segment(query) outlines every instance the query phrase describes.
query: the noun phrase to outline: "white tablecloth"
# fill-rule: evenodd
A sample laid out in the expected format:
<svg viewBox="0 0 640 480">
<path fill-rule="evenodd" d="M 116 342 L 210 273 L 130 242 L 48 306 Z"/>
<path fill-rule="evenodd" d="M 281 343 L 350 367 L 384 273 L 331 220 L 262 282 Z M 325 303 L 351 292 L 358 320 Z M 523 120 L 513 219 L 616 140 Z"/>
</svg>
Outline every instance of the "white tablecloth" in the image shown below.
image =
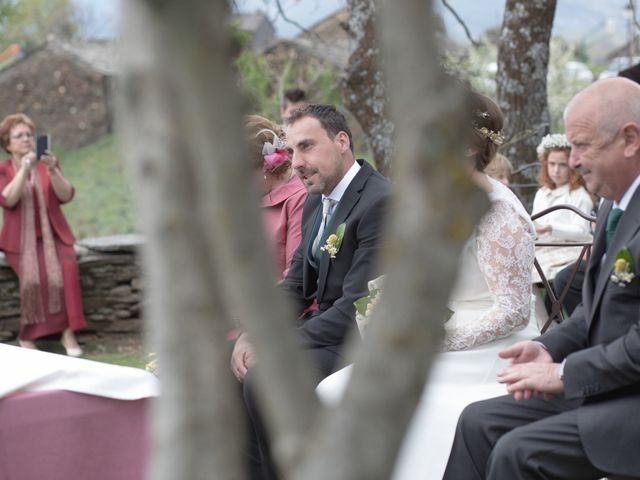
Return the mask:
<svg viewBox="0 0 640 480">
<path fill-rule="evenodd" d="M 23 391 L 63 390 L 123 400 L 134 400 L 158 395 L 160 391 L 159 380 L 152 374 L 141 369 L 113 365 L 82 359 L 73 358 L 61 355 L 0 344 L 0 398 L 14 392 Z"/>
</svg>

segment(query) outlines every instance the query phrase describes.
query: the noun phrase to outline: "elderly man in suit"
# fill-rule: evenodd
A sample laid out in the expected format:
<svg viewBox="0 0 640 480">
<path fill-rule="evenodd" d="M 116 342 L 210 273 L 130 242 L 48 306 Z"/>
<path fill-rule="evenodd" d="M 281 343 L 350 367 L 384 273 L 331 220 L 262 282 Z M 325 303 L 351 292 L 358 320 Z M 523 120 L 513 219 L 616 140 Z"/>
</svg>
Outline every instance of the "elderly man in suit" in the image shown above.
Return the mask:
<svg viewBox="0 0 640 480">
<path fill-rule="evenodd" d="M 592 255 L 589 260 L 583 287 L 583 302 L 564 323 L 533 341 L 519 343 L 501 352 L 501 356 L 511 360 L 510 365 L 498 376 L 511 395 L 472 404 L 462 413 L 444 479 L 599 479 L 607 474 L 640 475 L 640 423 L 638 415 L 640 402 L 640 240 L 640 86 L 624 78 L 612 78 L 596 82 L 575 96 L 566 109 L 564 117 L 567 135 L 572 145 L 570 165 L 581 172 L 590 191 L 606 199 L 599 210 Z"/>
<path fill-rule="evenodd" d="M 291 114 L 285 125 L 288 144 L 293 153 L 292 166 L 309 193 L 303 209 L 302 226 L 302 241 L 294 257 L 288 274 L 280 286 L 292 298 L 299 316 L 315 302 L 317 306 L 301 320 L 297 328 L 302 347 L 308 351 L 317 373 L 318 381 L 332 373 L 337 367 L 345 337 L 355 324 L 355 300 L 368 294 L 367 282 L 379 274 L 375 268 L 382 232 L 382 223 L 390 186 L 389 181 L 379 174 L 365 161 L 354 159 L 352 137 L 344 116 L 330 105 L 309 105 Z M 239 338 L 232 353 L 231 366 L 234 375 L 244 383 L 244 399 L 256 436 L 250 460 L 251 479 L 275 479 L 275 472 L 269 458 L 265 432 L 253 396 L 251 368 L 255 361 L 252 346 L 244 333 Z"/>
</svg>

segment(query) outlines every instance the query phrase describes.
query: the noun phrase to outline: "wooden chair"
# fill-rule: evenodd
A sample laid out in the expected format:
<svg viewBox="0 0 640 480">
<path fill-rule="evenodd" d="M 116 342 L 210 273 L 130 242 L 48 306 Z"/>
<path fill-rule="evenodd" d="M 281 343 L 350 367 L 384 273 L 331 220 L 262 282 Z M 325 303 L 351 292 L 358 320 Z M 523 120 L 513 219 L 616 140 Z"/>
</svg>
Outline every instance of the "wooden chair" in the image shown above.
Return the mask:
<svg viewBox="0 0 640 480">
<path fill-rule="evenodd" d="M 562 292 L 557 295 L 547 279 L 538 262 L 537 257 L 534 261 L 534 265 L 541 279 L 544 288 L 551 301 L 551 311 L 540 332 L 542 333 L 546 332 L 554 320 L 558 323 L 563 321 L 565 317 L 563 310 L 563 303 L 579 267 L 581 262 L 587 258 L 592 244 L 592 242 L 535 242 L 536 247 L 540 246 L 561 248 L 572 247 L 582 247 L 580 254 L 572 269 L 570 278 Z M 571 205 L 555 205 L 539 212 L 531 216 L 532 221 L 539 219 L 552 212 L 558 210 L 570 210 L 582 218 L 591 222 L 595 222 L 596 218 L 586 213 Z"/>
</svg>

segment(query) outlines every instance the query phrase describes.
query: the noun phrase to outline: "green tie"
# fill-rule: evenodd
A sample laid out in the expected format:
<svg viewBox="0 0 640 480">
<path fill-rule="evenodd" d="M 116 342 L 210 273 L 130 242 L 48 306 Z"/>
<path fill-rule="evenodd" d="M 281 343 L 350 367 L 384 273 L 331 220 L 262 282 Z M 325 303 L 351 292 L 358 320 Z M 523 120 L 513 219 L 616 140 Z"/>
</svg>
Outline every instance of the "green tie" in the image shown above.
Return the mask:
<svg viewBox="0 0 640 480">
<path fill-rule="evenodd" d="M 618 208 L 613 208 L 610 212 L 607 219 L 606 230 L 606 246 L 607 252 L 611 242 L 620 219 L 624 211 Z"/>
</svg>

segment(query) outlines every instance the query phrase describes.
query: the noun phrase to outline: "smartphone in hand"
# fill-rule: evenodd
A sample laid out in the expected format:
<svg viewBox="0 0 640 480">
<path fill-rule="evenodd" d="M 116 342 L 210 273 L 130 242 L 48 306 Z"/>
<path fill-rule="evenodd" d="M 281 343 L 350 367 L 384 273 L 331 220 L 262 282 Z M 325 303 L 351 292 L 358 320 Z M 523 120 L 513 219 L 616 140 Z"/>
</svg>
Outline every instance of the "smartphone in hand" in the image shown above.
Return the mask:
<svg viewBox="0 0 640 480">
<path fill-rule="evenodd" d="M 38 135 L 36 141 L 36 160 L 40 160 L 45 151 L 50 149 L 50 135 Z"/>
</svg>

